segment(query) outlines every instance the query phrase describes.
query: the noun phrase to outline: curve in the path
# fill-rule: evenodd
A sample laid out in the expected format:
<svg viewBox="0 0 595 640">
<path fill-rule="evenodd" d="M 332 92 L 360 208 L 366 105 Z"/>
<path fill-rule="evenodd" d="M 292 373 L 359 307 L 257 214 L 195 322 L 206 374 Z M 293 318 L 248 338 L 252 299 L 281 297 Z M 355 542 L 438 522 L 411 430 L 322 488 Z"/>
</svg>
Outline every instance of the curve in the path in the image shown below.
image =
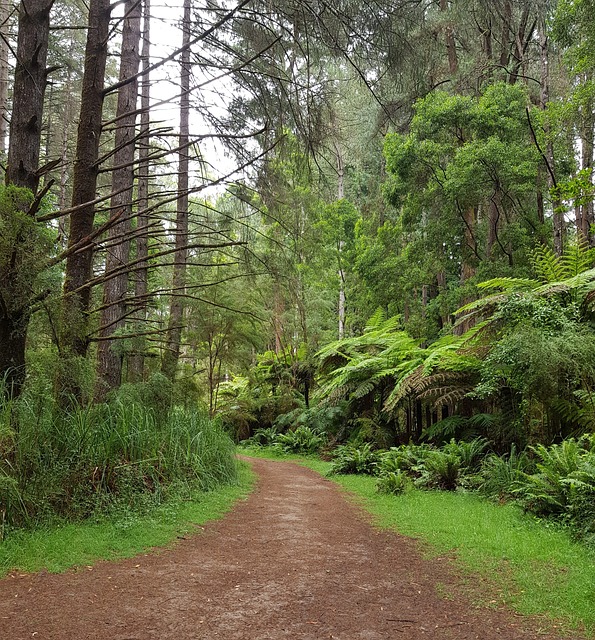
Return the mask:
<svg viewBox="0 0 595 640">
<path fill-rule="evenodd" d="M 262 640 L 266 639 L 335 640 L 435 639 L 530 640 L 554 637 L 541 634 L 529 622 L 506 611 L 474 608 L 459 597 L 447 599 L 437 593 L 450 590 L 457 583 L 446 560 L 422 560 L 413 541 L 372 527 L 357 507 L 349 503 L 335 485 L 307 469 L 291 463 L 252 460 L 259 479 L 255 492 L 221 521 L 206 526 L 203 532 L 170 548 L 122 562 L 104 562 L 61 575 L 10 576 L 0 582 L 0 640 L 199 640 Z"/>
</svg>

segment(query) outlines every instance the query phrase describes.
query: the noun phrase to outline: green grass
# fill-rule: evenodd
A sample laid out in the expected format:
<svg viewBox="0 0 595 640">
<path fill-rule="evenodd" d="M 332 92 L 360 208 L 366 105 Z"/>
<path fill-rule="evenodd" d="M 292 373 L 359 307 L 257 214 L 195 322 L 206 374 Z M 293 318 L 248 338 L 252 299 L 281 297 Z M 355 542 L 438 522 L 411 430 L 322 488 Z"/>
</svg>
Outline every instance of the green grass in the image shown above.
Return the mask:
<svg viewBox="0 0 595 640">
<path fill-rule="evenodd" d="M 101 559 L 130 558 L 151 548 L 168 545 L 178 537 L 193 532 L 197 525 L 220 518 L 232 508 L 236 501 L 246 495 L 254 485 L 254 475 L 246 464 L 239 463 L 239 478 L 237 484 L 222 487 L 206 492 L 196 492 L 191 500 L 178 498 L 157 507 L 149 514 L 141 516 L 135 515 L 109 519 L 97 523 L 85 522 L 15 533 L 0 544 L 0 577 L 12 570 L 31 572 L 43 569 L 58 573 L 75 566 L 88 565 Z"/>
<path fill-rule="evenodd" d="M 343 476 L 335 479 L 341 486 L 363 499 L 363 505 L 374 515 L 379 526 L 398 530 L 402 534 L 420 539 L 429 545 L 430 552 L 439 554 L 454 552 L 459 562 L 467 571 L 488 577 L 495 589 L 492 597 L 524 614 L 543 614 L 576 628 L 583 625 L 591 633 L 595 632 L 595 554 L 580 544 L 573 542 L 567 532 L 550 528 L 526 516 L 515 506 L 494 504 L 476 495 L 467 493 L 412 490 L 399 497 L 379 494 L 376 490 L 374 478 L 359 476 Z"/>
<path fill-rule="evenodd" d="M 383 495 L 376 491 L 376 479 L 368 476 L 345 475 L 330 477 L 348 491 L 373 515 L 379 527 L 397 530 L 403 534 L 420 540 L 427 555 L 454 555 L 458 566 L 471 578 L 478 575 L 484 578 L 481 582 L 490 586 L 471 597 L 478 597 L 478 603 L 502 603 L 524 614 L 543 615 L 570 628 L 583 628 L 595 637 L 595 553 L 579 543 L 574 543 L 568 533 L 527 516 L 516 506 L 494 504 L 473 493 L 411 490 L 400 496 Z M 297 456 L 283 458 L 292 459 L 325 475 L 331 463 Z M 269 450 L 261 450 L 261 457 L 271 457 Z"/>
</svg>

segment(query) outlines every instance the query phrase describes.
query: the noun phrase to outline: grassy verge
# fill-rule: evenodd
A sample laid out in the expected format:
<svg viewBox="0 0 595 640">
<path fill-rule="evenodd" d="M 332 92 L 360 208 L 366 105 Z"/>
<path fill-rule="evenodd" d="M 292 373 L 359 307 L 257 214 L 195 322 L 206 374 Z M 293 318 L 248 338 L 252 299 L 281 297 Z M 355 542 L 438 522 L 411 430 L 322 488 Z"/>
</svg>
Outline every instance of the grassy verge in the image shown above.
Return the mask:
<svg viewBox="0 0 595 640">
<path fill-rule="evenodd" d="M 522 613 L 543 615 L 576 629 L 583 627 L 595 637 L 595 553 L 573 541 L 566 532 L 538 522 L 522 513 L 520 509 L 512 505 L 497 505 L 471 493 L 410 490 L 399 497 L 380 494 L 376 491 L 376 479 L 368 476 L 332 476 L 333 480 L 357 497 L 361 503 L 373 516 L 380 527 L 393 529 L 422 541 L 428 554 L 454 554 L 460 567 L 470 576 L 482 576 L 490 586 L 483 594 L 488 602 L 502 603 Z M 328 471 L 330 463 L 297 456 L 284 456 L 283 459 L 293 459 L 321 473 Z M 263 450 L 261 456 L 271 457 L 270 450 Z M 251 451 L 247 455 L 257 455 Z"/>
<path fill-rule="evenodd" d="M 230 510 L 236 501 L 246 495 L 253 485 L 254 477 L 247 464 L 240 463 L 238 484 L 222 487 L 206 492 L 198 492 L 189 499 L 176 498 L 158 507 L 144 516 L 132 515 L 110 519 L 96 523 L 90 522 L 77 523 L 25 532 L 16 533 L 0 544 L 0 577 L 12 570 L 30 572 L 45 569 L 51 572 L 62 572 L 74 566 L 87 565 L 101 559 L 128 558 L 154 547 L 167 545 L 178 537 L 193 531 L 196 526 L 221 517 Z"/>
</svg>

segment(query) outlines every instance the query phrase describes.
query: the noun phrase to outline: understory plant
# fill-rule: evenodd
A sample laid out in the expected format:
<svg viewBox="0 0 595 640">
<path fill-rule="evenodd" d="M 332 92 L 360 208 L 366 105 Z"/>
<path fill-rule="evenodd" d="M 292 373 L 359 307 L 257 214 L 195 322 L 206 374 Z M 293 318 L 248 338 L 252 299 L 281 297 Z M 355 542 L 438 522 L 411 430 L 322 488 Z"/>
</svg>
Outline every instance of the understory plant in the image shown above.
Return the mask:
<svg viewBox="0 0 595 640">
<path fill-rule="evenodd" d="M 117 401 L 66 411 L 50 406 L 40 408 L 25 396 L 17 400 L 4 400 L 0 407 L 3 420 L 3 430 L 12 429 L 12 437 L 1 439 L 2 455 L 0 463 L 0 516 L 5 527 L 31 526 L 57 518 L 82 519 L 110 510 L 123 508 L 132 510 L 163 501 L 172 487 L 205 490 L 236 480 L 236 469 L 233 442 L 204 410 L 173 407 L 164 414 L 157 414 L 145 405 Z"/>
<path fill-rule="evenodd" d="M 312 454 L 318 452 L 325 442 L 324 436 L 305 426 L 301 426 L 284 434 L 280 434 L 275 438 L 274 445 L 284 453 L 307 454 Z"/>
<path fill-rule="evenodd" d="M 356 444 L 358 443 L 346 443 L 348 444 L 338 446 L 333 452 L 333 462 L 329 473 L 334 474 L 360 474 L 375 475 L 377 472 L 377 466 L 380 460 L 380 456 L 379 452 L 375 451 L 370 443 Z"/>
</svg>

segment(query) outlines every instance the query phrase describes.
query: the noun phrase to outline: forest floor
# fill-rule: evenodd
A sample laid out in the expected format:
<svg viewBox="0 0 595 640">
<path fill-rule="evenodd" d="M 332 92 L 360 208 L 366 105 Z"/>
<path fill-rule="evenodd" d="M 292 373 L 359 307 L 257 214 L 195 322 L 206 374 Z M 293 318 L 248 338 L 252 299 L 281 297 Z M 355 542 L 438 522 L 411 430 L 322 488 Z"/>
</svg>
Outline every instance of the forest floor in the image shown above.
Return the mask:
<svg viewBox="0 0 595 640">
<path fill-rule="evenodd" d="M 426 558 L 415 540 L 375 528 L 363 510 L 347 498 L 336 485 L 308 469 L 290 462 L 250 460 L 259 478 L 255 491 L 222 520 L 200 528 L 198 534 L 178 541 L 175 545 L 124 561 L 100 563 L 61 574 L 10 575 L 0 581 L 0 639 L 5 640 L 99 640 L 282 639 L 317 640 L 444 639 L 519 640 L 577 638 L 576 634 L 565 636 L 553 634 L 551 623 L 518 615 L 510 611 L 473 603 L 488 593 L 482 583 L 458 574 L 451 559 L 443 557 Z"/>
</svg>

